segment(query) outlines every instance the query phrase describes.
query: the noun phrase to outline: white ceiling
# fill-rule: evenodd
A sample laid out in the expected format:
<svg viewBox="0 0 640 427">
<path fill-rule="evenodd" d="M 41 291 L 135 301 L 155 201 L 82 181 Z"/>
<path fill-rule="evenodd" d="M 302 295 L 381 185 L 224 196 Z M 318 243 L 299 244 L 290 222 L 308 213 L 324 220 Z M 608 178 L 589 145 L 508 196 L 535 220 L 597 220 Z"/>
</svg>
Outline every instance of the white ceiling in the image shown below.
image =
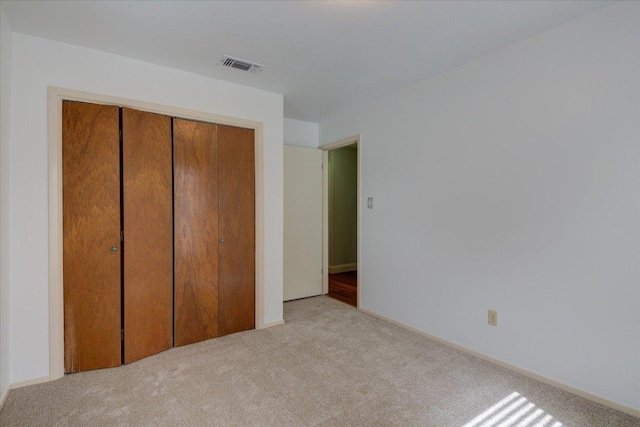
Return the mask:
<svg viewBox="0 0 640 427">
<path fill-rule="evenodd" d="M 286 118 L 318 122 L 365 103 L 607 6 L 611 1 L 555 1 L 340 1 L 187 1 L 2 1 L 3 8 L 14 31 L 96 49 L 283 94 Z M 267 65 L 263 73 L 251 74 L 222 67 L 218 61 L 223 53 Z"/>
</svg>

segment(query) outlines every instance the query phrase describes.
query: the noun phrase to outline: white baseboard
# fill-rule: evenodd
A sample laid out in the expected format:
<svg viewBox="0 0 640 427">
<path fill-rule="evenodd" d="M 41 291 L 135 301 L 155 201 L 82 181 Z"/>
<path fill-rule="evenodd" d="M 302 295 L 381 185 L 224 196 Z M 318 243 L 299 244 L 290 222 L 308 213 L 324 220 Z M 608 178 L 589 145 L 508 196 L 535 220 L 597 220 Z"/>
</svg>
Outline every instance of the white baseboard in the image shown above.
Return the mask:
<svg viewBox="0 0 640 427">
<path fill-rule="evenodd" d="M 269 328 L 275 326 L 281 325 L 285 323 L 284 319 L 279 320 L 261 325 L 258 329 L 264 329 Z"/>
<path fill-rule="evenodd" d="M 48 382 L 51 380 L 49 375 L 45 375 L 47 376 L 43 376 L 17 382 L 13 383 L 10 384 L 10 390 L 32 385 Z"/>
<path fill-rule="evenodd" d="M 377 313 L 360 307 L 359 311 L 388 322 L 426 337 L 440 343 L 474 356 L 499 366 L 518 373 L 538 381 L 552 386 L 564 391 L 633 416 L 640 418 L 640 410 L 618 403 L 606 398 L 567 384 L 541 375 L 536 373 L 500 360 L 460 345 L 449 341 L 440 337 L 421 330 Z"/>
<path fill-rule="evenodd" d="M 0 412 L 1 412 L 4 406 L 9 394 L 11 388 L 10 385 L 9 385 L 2 395 L 2 396 L 0 399 Z"/>
<path fill-rule="evenodd" d="M 332 274 L 347 272 L 353 271 L 357 271 L 357 263 L 349 263 L 351 264 L 330 265 L 329 268 L 329 273 Z"/>
</svg>

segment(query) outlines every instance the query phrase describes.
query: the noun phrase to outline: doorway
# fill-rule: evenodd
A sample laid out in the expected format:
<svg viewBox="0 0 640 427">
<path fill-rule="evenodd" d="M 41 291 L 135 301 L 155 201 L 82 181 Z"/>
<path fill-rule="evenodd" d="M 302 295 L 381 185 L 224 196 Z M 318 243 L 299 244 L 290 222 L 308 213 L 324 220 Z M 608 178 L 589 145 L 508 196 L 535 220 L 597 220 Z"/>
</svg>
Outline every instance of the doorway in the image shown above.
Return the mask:
<svg viewBox="0 0 640 427">
<path fill-rule="evenodd" d="M 326 186 L 325 199 L 325 260 L 326 282 L 325 293 L 332 298 L 355 307 L 359 306 L 359 233 L 359 161 L 360 157 L 359 148 L 359 137 L 352 137 L 320 148 L 326 150 L 325 157 Z"/>
</svg>

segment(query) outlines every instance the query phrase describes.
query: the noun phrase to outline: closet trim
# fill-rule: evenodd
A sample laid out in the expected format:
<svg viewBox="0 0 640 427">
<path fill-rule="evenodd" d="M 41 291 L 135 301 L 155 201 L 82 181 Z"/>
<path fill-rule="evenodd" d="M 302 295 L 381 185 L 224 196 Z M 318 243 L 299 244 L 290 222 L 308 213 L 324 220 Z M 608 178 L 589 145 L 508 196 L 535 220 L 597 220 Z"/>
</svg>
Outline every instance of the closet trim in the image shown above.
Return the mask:
<svg viewBox="0 0 640 427">
<path fill-rule="evenodd" d="M 174 117 L 251 129 L 255 130 L 255 251 L 256 271 L 255 284 L 255 328 L 261 329 L 275 325 L 264 323 L 264 281 L 265 277 L 264 262 L 264 167 L 263 140 L 263 123 L 193 110 L 118 97 L 49 86 L 48 92 L 48 176 L 49 282 L 49 345 L 50 381 L 64 377 L 64 310 L 63 287 L 63 236 L 62 231 L 63 219 L 62 180 L 62 102 L 66 100 L 99 104 L 116 105 Z"/>
</svg>

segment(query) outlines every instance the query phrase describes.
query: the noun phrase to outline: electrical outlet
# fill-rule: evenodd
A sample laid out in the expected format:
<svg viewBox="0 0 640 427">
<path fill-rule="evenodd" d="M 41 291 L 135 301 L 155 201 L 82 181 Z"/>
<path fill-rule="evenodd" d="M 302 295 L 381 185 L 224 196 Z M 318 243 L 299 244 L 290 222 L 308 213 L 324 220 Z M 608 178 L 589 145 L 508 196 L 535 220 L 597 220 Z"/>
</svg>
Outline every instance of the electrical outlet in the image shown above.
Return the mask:
<svg viewBox="0 0 640 427">
<path fill-rule="evenodd" d="M 498 316 L 497 311 L 493 310 L 488 310 L 488 324 L 497 327 L 498 320 Z"/>
</svg>

